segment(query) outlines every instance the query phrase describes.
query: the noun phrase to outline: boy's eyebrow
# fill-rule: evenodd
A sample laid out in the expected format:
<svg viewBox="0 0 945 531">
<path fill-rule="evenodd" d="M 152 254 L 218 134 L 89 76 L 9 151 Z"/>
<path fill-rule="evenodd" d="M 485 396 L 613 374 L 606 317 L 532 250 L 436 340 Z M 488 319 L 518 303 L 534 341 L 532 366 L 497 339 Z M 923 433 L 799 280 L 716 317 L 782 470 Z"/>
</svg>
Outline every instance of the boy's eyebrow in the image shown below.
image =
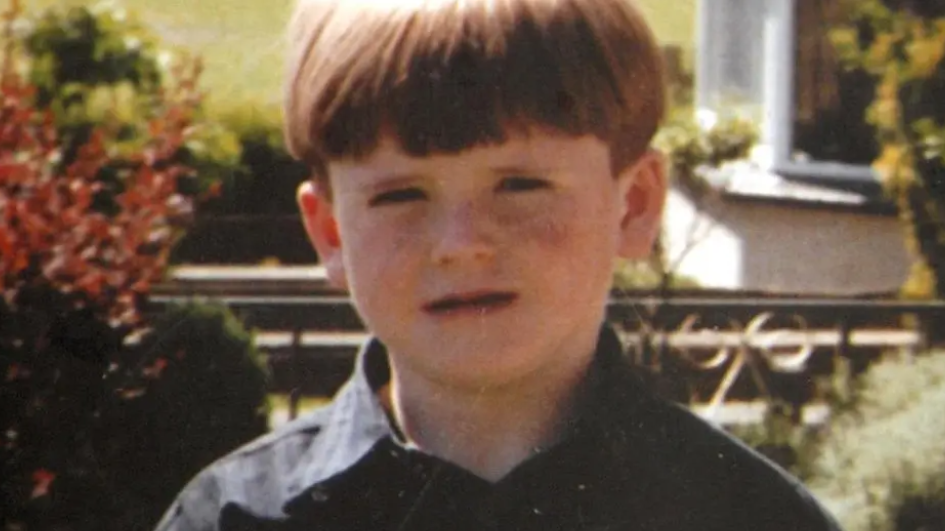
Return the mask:
<svg viewBox="0 0 945 531">
<path fill-rule="evenodd" d="M 378 174 L 373 178 L 364 183 L 362 187 L 368 189 L 389 188 L 407 184 L 417 181 L 423 177 L 421 173 L 409 172 L 400 173 L 394 172 L 383 172 Z"/>
<path fill-rule="evenodd" d="M 367 188 L 388 187 L 409 183 L 425 178 L 423 173 L 406 171 L 408 172 L 382 172 L 365 184 Z M 543 174 L 552 173 L 552 169 L 544 166 L 525 164 L 503 164 L 488 167 L 487 171 L 495 175 L 522 175 Z"/>
<path fill-rule="evenodd" d="M 543 166 L 531 165 L 502 165 L 500 166 L 491 167 L 490 169 L 494 174 L 503 175 L 521 175 L 546 174 L 551 172 L 552 170 Z"/>
</svg>

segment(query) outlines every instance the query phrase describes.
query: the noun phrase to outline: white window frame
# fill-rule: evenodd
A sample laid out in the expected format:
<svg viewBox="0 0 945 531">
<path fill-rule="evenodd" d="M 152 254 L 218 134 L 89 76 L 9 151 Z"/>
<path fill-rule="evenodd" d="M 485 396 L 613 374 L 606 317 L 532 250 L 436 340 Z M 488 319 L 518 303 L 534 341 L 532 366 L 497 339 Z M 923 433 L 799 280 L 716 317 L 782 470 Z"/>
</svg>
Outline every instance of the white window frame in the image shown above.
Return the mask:
<svg viewBox="0 0 945 531">
<path fill-rule="evenodd" d="M 795 43 L 794 38 L 795 10 L 795 0 L 753 0 L 769 4 L 768 15 L 765 22 L 763 48 L 763 89 L 760 138 L 758 146 L 752 156 L 755 162 L 764 169 L 775 173 L 800 174 L 811 177 L 828 177 L 834 179 L 876 179 L 876 172 L 868 165 L 822 160 L 798 161 L 791 157 L 793 129 Z M 706 44 L 713 37 L 707 29 L 708 11 L 715 0 L 699 0 L 697 12 L 697 45 L 696 108 L 697 116 L 716 116 L 716 110 L 705 106 L 705 100 L 698 85 L 701 74 L 709 63 L 704 55 L 712 48 Z"/>
</svg>

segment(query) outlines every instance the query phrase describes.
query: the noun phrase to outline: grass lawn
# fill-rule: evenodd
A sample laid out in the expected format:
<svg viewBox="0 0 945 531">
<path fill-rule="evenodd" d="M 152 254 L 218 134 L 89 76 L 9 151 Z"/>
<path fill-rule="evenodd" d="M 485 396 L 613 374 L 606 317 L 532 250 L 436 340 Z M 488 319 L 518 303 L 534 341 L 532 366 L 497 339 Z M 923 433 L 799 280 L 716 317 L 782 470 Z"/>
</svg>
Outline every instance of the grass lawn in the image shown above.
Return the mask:
<svg viewBox="0 0 945 531">
<path fill-rule="evenodd" d="M 204 81 L 210 95 L 210 106 L 216 101 L 242 101 L 265 108 L 276 107 L 281 99 L 280 87 L 283 64 L 283 30 L 295 0 L 113 0 L 156 30 L 167 44 L 189 48 L 203 55 L 206 65 Z M 696 0 L 637 0 L 647 15 L 661 41 L 690 48 L 693 40 Z M 47 8 L 94 4 L 87 0 L 29 0 L 23 4 L 33 13 Z"/>
</svg>

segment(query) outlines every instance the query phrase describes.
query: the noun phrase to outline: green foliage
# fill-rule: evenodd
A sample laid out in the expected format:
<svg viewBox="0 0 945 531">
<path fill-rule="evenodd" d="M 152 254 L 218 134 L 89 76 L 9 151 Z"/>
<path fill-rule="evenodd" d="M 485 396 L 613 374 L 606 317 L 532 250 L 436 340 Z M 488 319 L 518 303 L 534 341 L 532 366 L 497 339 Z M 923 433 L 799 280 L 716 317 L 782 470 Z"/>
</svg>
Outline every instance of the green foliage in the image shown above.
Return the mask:
<svg viewBox="0 0 945 531">
<path fill-rule="evenodd" d="M 916 358 L 887 359 L 872 366 L 859 382 L 853 406 L 834 416 L 821 444 L 809 483 L 813 491 L 837 516 L 847 531 L 917 531 L 925 529 L 940 529 L 945 513 L 945 490 L 941 479 L 945 476 L 945 417 L 941 414 L 945 405 L 945 352 L 935 352 Z"/>
<path fill-rule="evenodd" d="M 130 508 L 123 516 L 124 524 L 113 522 L 111 529 L 150 529 L 180 490 L 195 473 L 238 446 L 265 433 L 268 428 L 268 374 L 263 356 L 255 348 L 251 335 L 226 308 L 218 305 L 192 304 L 171 309 L 157 319 L 135 348 L 124 353 L 126 370 L 111 372 L 106 382 L 111 394 L 102 415 L 96 439 L 99 459 L 106 465 L 112 489 L 125 499 L 124 504 Z"/>
<path fill-rule="evenodd" d="M 191 128 L 175 159 L 191 169 L 190 178 L 181 180 L 182 190 L 194 196 L 214 192 L 218 182 L 232 172 L 241 155 L 239 141 L 233 133 L 207 118 L 196 90 L 200 65 L 192 76 L 182 70 L 180 55 L 161 47 L 153 34 L 125 11 L 105 4 L 99 4 L 93 7 L 77 6 L 64 11 L 50 9 L 36 19 L 25 24 L 28 29 L 22 39 L 29 70 L 29 80 L 36 89 L 36 105 L 53 113 L 60 141 L 65 145 L 61 155 L 66 165 L 73 160 L 77 147 L 88 141 L 92 130 L 105 128 L 112 132 L 112 143 L 109 147 L 116 157 L 135 152 L 152 136 L 151 121 L 163 112 L 165 80 L 169 75 L 190 86 L 194 100 L 188 111 Z M 104 180 L 105 184 L 119 193 L 123 182 Z"/>
<path fill-rule="evenodd" d="M 758 140 L 758 128 L 753 122 L 742 119 L 732 119 L 719 122 L 707 130 L 690 120 L 675 121 L 668 124 L 660 131 L 654 144 L 667 155 L 671 177 L 698 194 L 710 194 L 710 186 L 701 176 L 700 172 L 706 169 L 717 168 L 728 162 L 746 158 Z"/>
<path fill-rule="evenodd" d="M 627 291 L 666 288 L 671 289 L 683 289 L 700 287 L 694 279 L 674 273 L 668 275 L 662 272 L 650 262 L 640 262 L 621 260 L 616 264 L 612 280 L 613 289 L 618 291 Z"/>
<path fill-rule="evenodd" d="M 909 246 L 919 260 L 904 291 L 909 297 L 945 297 L 945 139 L 945 70 L 945 4 L 939 0 L 912 2 L 885 0 L 845 0 L 850 22 L 832 31 L 831 39 L 848 67 L 862 69 L 877 80 L 876 97 L 868 112 L 868 118 L 875 128 L 882 147 L 880 158 L 873 164 L 883 177 L 886 188 L 895 201 L 906 226 Z"/>
<path fill-rule="evenodd" d="M 817 455 L 821 433 L 818 427 L 798 423 L 790 405 L 781 403 L 771 404 L 762 423 L 757 425 L 735 426 L 729 430 L 732 434 L 801 480 L 808 480 L 813 474 L 814 461 Z"/>
<path fill-rule="evenodd" d="M 206 211 L 219 215 L 235 214 L 244 215 L 296 214 L 295 193 L 299 184 L 309 177 L 308 168 L 290 156 L 285 147 L 282 133 L 279 108 L 262 108 L 240 100 L 230 100 L 225 102 L 218 102 L 213 109 L 213 117 L 236 137 L 240 148 L 240 157 L 234 169 L 221 182 L 221 192 L 218 197 L 206 204 Z"/>
<path fill-rule="evenodd" d="M 37 89 L 37 106 L 46 107 L 56 102 L 63 106 L 59 112 L 87 96 L 81 92 L 82 87 L 113 86 L 126 81 L 143 93 L 153 94 L 160 88 L 162 75 L 158 63 L 158 49 L 152 36 L 139 25 L 114 9 L 76 7 L 63 12 L 49 10 L 38 21 L 25 39 L 26 50 L 33 59 L 29 80 Z M 76 98 L 70 101 L 69 96 Z"/>
<path fill-rule="evenodd" d="M 87 141 L 89 133 L 95 125 L 107 123 L 117 132 L 115 139 L 124 142 L 142 138 L 141 129 L 151 117 L 155 97 L 163 82 L 158 60 L 158 49 L 153 39 L 142 27 L 109 9 L 77 7 L 64 12 L 49 10 L 41 17 L 27 24 L 29 30 L 22 39 L 23 47 L 29 59 L 29 81 L 36 89 L 36 106 L 54 112 L 60 138 L 66 143 L 65 162 L 71 161 L 75 147 Z"/>
</svg>

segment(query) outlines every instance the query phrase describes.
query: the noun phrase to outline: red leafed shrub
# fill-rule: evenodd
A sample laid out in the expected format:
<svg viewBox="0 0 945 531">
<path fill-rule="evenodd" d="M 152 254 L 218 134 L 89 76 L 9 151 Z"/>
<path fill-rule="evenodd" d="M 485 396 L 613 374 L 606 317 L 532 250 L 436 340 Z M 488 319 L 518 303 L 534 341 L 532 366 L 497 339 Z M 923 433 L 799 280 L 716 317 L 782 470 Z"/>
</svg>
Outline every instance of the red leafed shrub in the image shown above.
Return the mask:
<svg viewBox="0 0 945 531">
<path fill-rule="evenodd" d="M 66 292 L 82 292 L 88 296 L 90 305 L 107 311 L 110 322 L 133 326 L 139 322 L 135 296 L 146 291 L 151 281 L 159 279 L 166 265 L 168 252 L 179 226 L 190 214 L 191 201 L 177 193 L 177 180 L 186 170 L 172 161 L 181 144 L 187 125 L 187 103 L 169 104 L 166 115 L 151 122 L 152 140 L 141 153 L 115 161 L 107 148 L 107 139 L 102 131 L 94 132 L 90 142 L 80 148 L 76 160 L 63 169 L 58 166 L 59 150 L 49 113 L 40 113 L 30 106 L 31 89 L 11 74 L 0 84 L 0 286 L 6 299 L 25 286 L 42 283 Z M 93 205 L 101 190 L 100 171 L 118 171 L 126 189 L 116 199 L 119 210 L 115 215 L 96 211 Z"/>
<path fill-rule="evenodd" d="M 138 152 L 114 154 L 110 148 L 116 141 L 107 130 L 96 131 L 69 164 L 63 163 L 52 115 L 33 106 L 34 89 L 18 75 L 9 34 L 7 47 L 0 60 L 0 336 L 0 530 L 56 530 L 113 529 L 116 522 L 129 522 L 128 506 L 119 490 L 113 488 L 107 468 L 97 457 L 94 443 L 102 405 L 114 397 L 104 376 L 121 368 L 124 337 L 145 326 L 138 307 L 150 284 L 162 276 L 171 246 L 191 212 L 191 201 L 177 192 L 177 182 L 188 170 L 173 161 L 188 133 L 199 98 L 195 90 L 196 70 L 178 70 L 176 87 L 162 92 L 156 117 L 149 123 L 150 135 Z M 124 185 L 106 210 L 98 207 L 103 172 L 112 172 Z"/>
</svg>

